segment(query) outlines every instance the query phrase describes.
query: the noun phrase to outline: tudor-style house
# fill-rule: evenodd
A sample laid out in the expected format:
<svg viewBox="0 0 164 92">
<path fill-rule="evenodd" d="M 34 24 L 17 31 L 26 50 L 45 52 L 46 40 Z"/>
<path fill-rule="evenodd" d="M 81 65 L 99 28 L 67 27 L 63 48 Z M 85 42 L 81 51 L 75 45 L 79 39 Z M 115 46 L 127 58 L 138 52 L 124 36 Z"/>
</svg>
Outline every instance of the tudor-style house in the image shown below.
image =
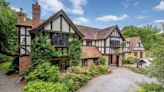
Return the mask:
<svg viewBox="0 0 164 92">
<path fill-rule="evenodd" d="M 23 9 L 20 9 L 20 12 L 17 12 L 18 19 L 17 22 L 17 27 L 19 35 L 19 43 L 20 47 L 19 52 L 20 52 L 19 61 L 19 70 L 20 72 L 26 70 L 26 68 L 31 67 L 32 63 L 32 61 L 30 55 L 29 55 L 31 51 L 31 41 L 34 37 L 36 33 L 40 32 L 48 34 L 54 47 L 54 49 L 58 49 L 63 50 L 68 49 L 68 42 L 73 38 L 77 37 L 83 40 L 82 52 L 81 61 L 81 66 L 85 66 L 90 67 L 95 64 L 97 64 L 97 62 L 98 58 L 102 56 L 105 57 L 107 66 L 108 65 L 112 65 L 121 66 L 122 64 L 123 49 L 122 44 L 124 40 L 124 39 L 117 25 L 102 29 L 95 28 L 76 25 L 74 25 L 74 24 L 65 13 L 62 9 L 56 13 L 45 20 L 40 19 L 41 9 L 40 5 L 36 2 L 35 4 L 32 4 L 32 19 L 28 19 L 26 14 L 23 11 Z"/>
<path fill-rule="evenodd" d="M 141 37 L 129 37 L 131 38 L 126 38 L 124 50 L 124 56 L 126 57 L 130 55 L 132 55 L 139 59 L 140 58 L 145 58 L 145 51 L 144 46 L 140 38 Z"/>
<path fill-rule="evenodd" d="M 82 59 L 82 63 L 85 62 L 90 64 L 91 66 L 91 62 L 93 62 L 92 64 L 97 61 L 97 58 L 95 58 L 101 55 L 106 59 L 106 65 L 111 65 L 120 66 L 122 65 L 123 51 L 122 42 L 123 44 L 124 39 L 117 25 L 116 25 L 102 29 L 101 29 L 90 27 L 83 26 L 77 25 L 78 30 L 84 35 L 83 40 L 83 47 L 88 49 L 88 50 L 85 50 L 86 53 L 90 53 L 91 54 L 87 56 L 89 57 L 83 58 Z M 89 51 L 89 47 L 90 49 Z M 92 49 L 94 50 L 91 50 Z M 99 51 L 96 51 L 97 50 Z M 92 54 L 93 53 L 95 54 Z M 99 54 L 100 52 L 100 55 Z"/>
</svg>

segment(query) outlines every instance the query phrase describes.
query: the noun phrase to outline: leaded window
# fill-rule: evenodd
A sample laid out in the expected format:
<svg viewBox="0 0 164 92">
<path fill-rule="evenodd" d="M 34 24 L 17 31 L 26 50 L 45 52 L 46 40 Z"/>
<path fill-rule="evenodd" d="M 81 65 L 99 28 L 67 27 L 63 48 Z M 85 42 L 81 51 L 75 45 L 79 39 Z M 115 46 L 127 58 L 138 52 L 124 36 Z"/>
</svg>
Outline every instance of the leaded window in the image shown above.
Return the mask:
<svg viewBox="0 0 164 92">
<path fill-rule="evenodd" d="M 110 40 L 110 47 L 120 47 L 120 41 L 112 40 Z"/>
<path fill-rule="evenodd" d="M 68 34 L 54 33 L 53 33 L 51 37 L 52 41 L 52 45 L 56 46 L 54 47 L 61 46 L 68 46 Z"/>
</svg>

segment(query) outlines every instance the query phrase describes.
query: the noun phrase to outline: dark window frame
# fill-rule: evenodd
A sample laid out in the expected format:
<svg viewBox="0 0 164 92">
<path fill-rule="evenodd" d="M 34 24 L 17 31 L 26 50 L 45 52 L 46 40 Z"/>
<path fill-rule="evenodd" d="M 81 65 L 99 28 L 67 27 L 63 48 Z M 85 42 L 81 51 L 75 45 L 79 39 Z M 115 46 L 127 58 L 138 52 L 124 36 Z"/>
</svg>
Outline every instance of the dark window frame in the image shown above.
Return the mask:
<svg viewBox="0 0 164 92">
<path fill-rule="evenodd" d="M 93 61 L 95 65 L 99 65 L 99 63 L 98 58 L 94 58 Z"/>
<path fill-rule="evenodd" d="M 110 47 L 120 47 L 120 41 L 114 40 L 110 40 Z"/>
<path fill-rule="evenodd" d="M 83 59 L 81 65 L 83 67 L 87 67 L 88 65 L 88 60 L 87 59 Z"/>
<path fill-rule="evenodd" d="M 51 38 L 50 36 L 51 40 L 51 44 L 55 47 L 68 47 L 69 43 L 69 34 L 59 33 L 51 33 Z"/>
<path fill-rule="evenodd" d="M 86 41 L 86 46 L 92 46 L 92 41 Z"/>
</svg>

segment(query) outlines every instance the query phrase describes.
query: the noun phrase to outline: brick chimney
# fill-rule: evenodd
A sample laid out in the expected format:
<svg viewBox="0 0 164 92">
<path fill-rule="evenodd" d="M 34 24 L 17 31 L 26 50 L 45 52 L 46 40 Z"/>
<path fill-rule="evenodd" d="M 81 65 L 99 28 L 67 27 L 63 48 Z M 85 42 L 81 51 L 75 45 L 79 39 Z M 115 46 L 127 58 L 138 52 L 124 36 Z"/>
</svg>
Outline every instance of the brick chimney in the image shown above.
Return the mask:
<svg viewBox="0 0 164 92">
<path fill-rule="evenodd" d="M 41 11 L 40 6 L 37 1 L 35 4 L 32 4 L 32 24 L 33 26 L 37 26 L 40 22 L 40 15 Z"/>
<path fill-rule="evenodd" d="M 23 11 L 23 8 L 20 8 L 20 12 L 17 12 L 18 19 L 17 20 L 18 23 L 24 23 L 26 20 L 26 15 Z"/>
</svg>

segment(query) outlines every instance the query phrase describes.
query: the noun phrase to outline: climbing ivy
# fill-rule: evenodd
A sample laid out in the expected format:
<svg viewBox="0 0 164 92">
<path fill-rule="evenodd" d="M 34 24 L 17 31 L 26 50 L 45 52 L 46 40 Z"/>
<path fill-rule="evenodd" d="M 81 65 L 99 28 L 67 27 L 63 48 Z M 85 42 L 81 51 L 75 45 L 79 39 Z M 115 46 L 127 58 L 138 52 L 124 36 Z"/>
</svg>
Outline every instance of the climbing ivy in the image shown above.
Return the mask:
<svg viewBox="0 0 164 92">
<path fill-rule="evenodd" d="M 32 50 L 31 54 L 32 56 L 33 64 L 36 65 L 39 63 L 41 63 L 40 60 L 46 61 L 50 61 L 53 56 L 54 50 L 53 46 L 52 46 L 48 35 L 44 35 L 41 33 L 37 34 L 36 36 L 32 41 Z"/>
<path fill-rule="evenodd" d="M 81 55 L 81 51 L 82 41 L 80 39 L 77 38 L 73 39 L 73 40 L 69 42 L 69 54 L 71 65 L 71 66 L 75 66 L 79 65 L 81 58 L 80 60 Z"/>
</svg>

